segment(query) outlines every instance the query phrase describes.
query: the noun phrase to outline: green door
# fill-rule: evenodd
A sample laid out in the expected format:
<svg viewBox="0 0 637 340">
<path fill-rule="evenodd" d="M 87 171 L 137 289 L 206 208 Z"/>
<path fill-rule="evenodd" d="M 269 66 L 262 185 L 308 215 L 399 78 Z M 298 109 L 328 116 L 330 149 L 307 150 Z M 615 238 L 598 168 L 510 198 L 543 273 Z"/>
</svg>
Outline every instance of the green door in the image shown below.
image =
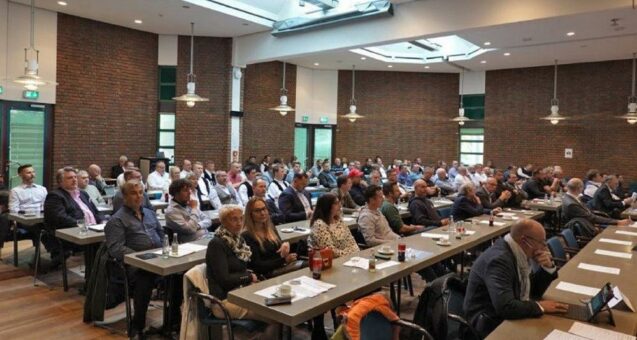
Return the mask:
<svg viewBox="0 0 637 340">
<path fill-rule="evenodd" d="M 45 174 L 44 171 L 45 157 L 45 110 L 43 106 L 41 109 L 32 107 L 21 109 L 9 107 L 8 114 L 8 158 L 9 164 L 8 169 L 9 187 L 12 188 L 19 184 L 21 180 L 17 173 L 18 167 L 23 164 L 32 164 L 36 173 L 36 183 L 42 185 Z"/>
</svg>

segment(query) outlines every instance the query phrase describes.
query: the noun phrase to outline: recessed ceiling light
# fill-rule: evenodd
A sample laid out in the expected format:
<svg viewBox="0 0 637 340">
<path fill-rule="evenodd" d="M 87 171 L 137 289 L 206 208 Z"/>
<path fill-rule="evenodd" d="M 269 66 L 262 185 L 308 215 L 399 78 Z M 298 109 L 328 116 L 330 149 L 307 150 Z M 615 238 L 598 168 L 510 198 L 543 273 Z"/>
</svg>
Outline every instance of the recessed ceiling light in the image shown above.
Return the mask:
<svg viewBox="0 0 637 340">
<path fill-rule="evenodd" d="M 508 52 L 506 52 L 505 51 L 504 56 L 509 56 L 512 54 Z"/>
<path fill-rule="evenodd" d="M 364 57 L 359 58 L 362 60 L 366 60 L 368 58 Z"/>
<path fill-rule="evenodd" d="M 57 4 L 61 6 L 66 6 L 69 4 L 65 1 L 58 1 Z"/>
<path fill-rule="evenodd" d="M 430 68 L 430 66 L 426 66 L 423 68 L 428 69 Z"/>
<path fill-rule="evenodd" d="M 569 32 L 565 35 L 570 36 L 574 36 L 575 34 L 575 32 Z"/>
<path fill-rule="evenodd" d="M 319 66 L 319 64 L 320 63 L 316 62 L 315 61 L 314 66 Z"/>
<path fill-rule="evenodd" d="M 490 46 L 491 44 L 491 42 L 487 41 L 485 42 L 484 43 L 485 46 Z"/>
<path fill-rule="evenodd" d="M 143 23 L 142 20 L 138 19 L 135 19 L 134 22 L 136 24 L 142 24 Z"/>
<path fill-rule="evenodd" d="M 486 64 L 487 61 L 485 60 L 483 60 L 479 63 Z"/>
<path fill-rule="evenodd" d="M 393 65 L 389 65 L 386 67 L 391 68 L 393 67 Z"/>
</svg>

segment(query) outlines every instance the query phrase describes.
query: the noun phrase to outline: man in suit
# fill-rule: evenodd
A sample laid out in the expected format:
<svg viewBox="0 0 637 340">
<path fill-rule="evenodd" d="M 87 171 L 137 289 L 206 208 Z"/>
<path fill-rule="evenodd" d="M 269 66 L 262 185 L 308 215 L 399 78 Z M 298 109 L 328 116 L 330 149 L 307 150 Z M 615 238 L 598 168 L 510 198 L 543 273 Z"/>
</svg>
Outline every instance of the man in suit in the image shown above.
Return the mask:
<svg viewBox="0 0 637 340">
<path fill-rule="evenodd" d="M 503 320 L 539 317 L 546 313 L 559 313 L 567 311 L 568 305 L 549 300 L 532 300 L 540 298 L 549 285 L 557 276 L 557 271 L 549 252 L 546 247 L 546 236 L 543 226 L 536 221 L 525 219 L 513 225 L 510 232 L 503 239 L 499 239 L 478 258 L 472 267 L 469 277 L 467 289 L 464 301 L 464 308 L 468 320 L 481 336 L 485 337 L 499 325 Z"/>
<path fill-rule="evenodd" d="M 304 190 L 308 182 L 308 175 L 305 173 L 295 173 L 291 186 L 284 190 L 278 198 L 279 208 L 284 216 L 286 222 L 292 222 L 310 219 L 312 215 L 313 211 L 310 194 Z"/>
<path fill-rule="evenodd" d="M 256 179 L 253 183 L 253 192 L 255 197 L 259 197 L 265 200 L 268 211 L 271 219 L 274 225 L 285 223 L 285 217 L 277 206 L 276 202 L 271 198 L 266 197 L 266 192 L 267 184 L 265 180 L 261 179 Z"/>
<path fill-rule="evenodd" d="M 111 178 L 115 178 L 115 179 L 120 175 L 126 170 L 126 164 L 128 160 L 127 156 L 123 155 L 121 155 L 118 160 L 118 164 L 112 167 L 111 170 Z"/>
<path fill-rule="evenodd" d="M 491 209 L 485 209 L 482 205 L 480 199 L 476 196 L 474 187 L 472 183 L 467 183 L 460 186 L 458 198 L 456 198 L 452 207 L 452 215 L 456 221 L 491 213 Z M 496 208 L 498 212 L 501 208 Z"/>
<path fill-rule="evenodd" d="M 538 198 L 540 199 L 544 198 L 545 195 L 550 194 L 550 191 L 545 190 L 544 186 L 545 174 L 543 170 L 539 169 L 533 171 L 532 178 L 526 181 L 523 186 L 523 190 L 527 193 L 528 197 L 530 200 Z"/>
<path fill-rule="evenodd" d="M 204 179 L 208 181 L 211 185 L 211 187 L 215 187 L 213 186 L 216 185 L 215 169 L 215 165 L 214 161 L 206 161 L 205 166 L 204 175 Z"/>
<path fill-rule="evenodd" d="M 562 205 L 562 214 L 565 223 L 574 218 L 583 218 L 594 224 L 600 224 L 624 226 L 629 224 L 630 220 L 618 220 L 604 217 L 593 214 L 583 202 L 579 198 L 584 188 L 582 180 L 577 178 L 573 178 L 567 182 L 567 194 L 563 196 Z"/>
<path fill-rule="evenodd" d="M 52 233 L 57 229 L 69 228 L 78 226 L 78 221 L 83 220 L 86 225 L 98 224 L 102 222 L 102 217 L 86 192 L 79 190 L 76 170 L 70 166 L 57 170 L 56 179 L 59 187 L 48 193 L 45 200 L 44 207 L 44 216 L 45 228 Z M 59 245 L 56 241 L 54 236 L 49 236 L 42 241 L 47 245 L 46 248 L 50 250 L 53 263 L 58 264 L 71 254 L 62 254 Z M 64 248 L 68 251 L 79 248 L 70 243 L 64 242 Z"/>
<path fill-rule="evenodd" d="M 630 197 L 622 199 L 614 193 L 618 185 L 618 178 L 614 175 L 609 175 L 604 179 L 604 183 L 595 193 L 591 202 L 588 203 L 592 205 L 594 210 L 602 211 L 614 218 L 619 218 L 622 211 L 631 205 L 634 200 Z"/>
<path fill-rule="evenodd" d="M 506 190 L 511 193 L 511 197 L 506 201 L 505 206 L 508 207 L 520 207 L 522 201 L 527 199 L 528 195 L 521 188 L 522 182 L 518 180 L 517 172 L 512 171 L 514 172 L 510 172 L 505 181 L 500 185 L 496 194 L 499 196 L 502 192 Z M 498 173 L 496 170 L 496 180 L 498 177 Z"/>
<path fill-rule="evenodd" d="M 496 191 L 498 187 L 497 179 L 493 177 L 489 177 L 486 181 L 476 192 L 476 194 L 480 200 L 483 208 L 489 209 L 493 209 L 503 207 L 506 203 L 511 197 L 511 192 L 507 190 L 502 191 L 499 195 L 496 195 Z"/>
<path fill-rule="evenodd" d="M 428 186 L 424 179 L 419 179 L 414 182 L 414 191 L 415 195 L 409 201 L 408 209 L 410 211 L 412 223 L 427 228 L 444 226 L 449 224 L 449 218 L 442 219 L 438 213 L 430 199 L 427 197 L 430 189 L 433 188 Z"/>
</svg>

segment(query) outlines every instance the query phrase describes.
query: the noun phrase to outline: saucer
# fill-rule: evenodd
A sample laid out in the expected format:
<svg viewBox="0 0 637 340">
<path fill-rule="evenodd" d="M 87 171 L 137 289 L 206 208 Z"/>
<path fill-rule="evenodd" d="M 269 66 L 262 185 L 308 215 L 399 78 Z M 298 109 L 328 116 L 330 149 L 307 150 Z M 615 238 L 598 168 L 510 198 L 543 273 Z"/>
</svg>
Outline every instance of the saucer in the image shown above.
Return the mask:
<svg viewBox="0 0 637 340">
<path fill-rule="evenodd" d="M 294 232 L 294 229 L 292 228 L 284 228 L 280 229 L 281 232 L 286 233 L 290 233 Z"/>
<path fill-rule="evenodd" d="M 292 292 L 288 295 L 279 295 L 279 292 L 277 291 L 275 291 L 272 295 L 278 298 L 293 298 L 297 295 L 293 292 L 295 291 L 290 291 Z"/>
<path fill-rule="evenodd" d="M 451 242 L 445 242 L 437 241 L 436 244 L 440 246 L 450 246 L 451 244 Z"/>
<path fill-rule="evenodd" d="M 387 255 L 392 255 L 394 254 L 394 250 L 390 249 L 386 250 L 379 249 L 376 251 L 380 254 Z"/>
</svg>

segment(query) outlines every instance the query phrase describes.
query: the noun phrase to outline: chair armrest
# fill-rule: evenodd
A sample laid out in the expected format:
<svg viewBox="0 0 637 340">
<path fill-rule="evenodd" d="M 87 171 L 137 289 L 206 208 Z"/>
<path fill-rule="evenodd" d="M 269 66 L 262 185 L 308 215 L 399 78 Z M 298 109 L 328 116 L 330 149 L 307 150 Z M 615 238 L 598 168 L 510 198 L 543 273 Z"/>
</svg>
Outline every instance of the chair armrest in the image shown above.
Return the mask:
<svg viewBox="0 0 637 340">
<path fill-rule="evenodd" d="M 568 247 L 564 247 L 565 252 L 571 255 L 574 255 L 578 253 L 580 251 L 577 249 Z"/>
<path fill-rule="evenodd" d="M 606 213 L 601 211 L 595 210 L 593 210 L 592 213 L 596 215 L 608 218 L 610 218 L 610 216 Z"/>
<path fill-rule="evenodd" d="M 458 315 L 452 313 L 448 313 L 448 318 L 457 322 L 458 322 L 468 329 L 471 332 L 473 339 L 478 340 L 482 340 L 482 338 L 474 328 L 462 317 Z"/>
<path fill-rule="evenodd" d="M 418 333 L 424 337 L 424 339 L 429 340 L 434 340 L 434 338 L 430 335 L 428 331 L 421 327 L 420 326 L 408 321 L 401 319 L 395 320 L 397 321 L 392 322 L 392 324 L 397 325 L 402 328 L 403 327 L 410 329 Z"/>
<path fill-rule="evenodd" d="M 562 266 L 568 262 L 568 260 L 562 258 L 558 258 L 554 257 L 552 259 L 555 263 L 558 268 L 562 267 Z"/>
</svg>

